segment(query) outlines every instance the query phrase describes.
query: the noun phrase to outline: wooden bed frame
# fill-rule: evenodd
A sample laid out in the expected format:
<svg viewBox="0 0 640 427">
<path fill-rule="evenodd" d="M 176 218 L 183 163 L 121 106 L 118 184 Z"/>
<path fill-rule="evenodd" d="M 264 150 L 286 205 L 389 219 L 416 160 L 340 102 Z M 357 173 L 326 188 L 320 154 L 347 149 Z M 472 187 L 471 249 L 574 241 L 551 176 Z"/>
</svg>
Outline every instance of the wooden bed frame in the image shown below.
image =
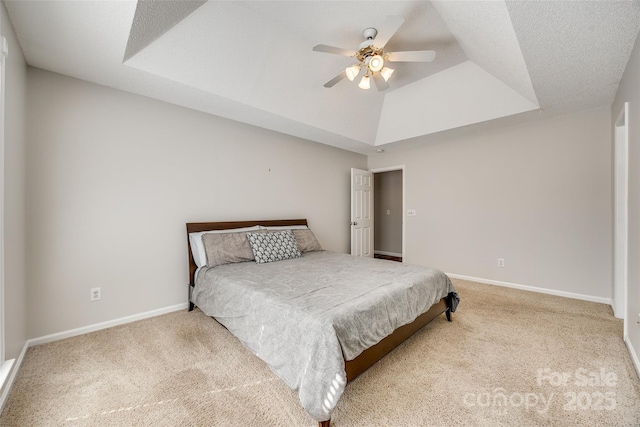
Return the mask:
<svg viewBox="0 0 640 427">
<path fill-rule="evenodd" d="M 413 322 L 396 329 L 393 333 L 363 352 L 353 360 L 345 361 L 345 369 L 348 383 L 366 370 L 432 320 L 444 313 L 448 321 L 451 321 L 451 311 L 446 297 L 435 304 L 426 312 L 421 315 Z M 237 221 L 229 222 L 210 222 L 186 223 L 188 256 L 189 262 L 189 311 L 194 310 L 194 305 L 191 301 L 191 294 L 194 284 L 194 279 L 197 268 L 192 254 L 188 237 L 189 233 L 213 230 L 221 230 L 248 227 L 257 225 L 268 226 L 280 226 L 307 225 L 307 219 L 294 219 L 290 220 Z M 330 420 L 319 422 L 319 427 L 329 427 Z"/>
</svg>

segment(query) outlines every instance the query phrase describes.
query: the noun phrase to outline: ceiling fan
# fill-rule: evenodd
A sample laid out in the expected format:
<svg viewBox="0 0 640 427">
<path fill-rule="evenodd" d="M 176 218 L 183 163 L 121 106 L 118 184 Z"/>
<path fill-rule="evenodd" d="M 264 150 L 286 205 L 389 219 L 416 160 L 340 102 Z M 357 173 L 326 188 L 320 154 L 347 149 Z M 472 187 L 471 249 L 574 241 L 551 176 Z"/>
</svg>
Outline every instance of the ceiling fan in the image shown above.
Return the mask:
<svg viewBox="0 0 640 427">
<path fill-rule="evenodd" d="M 319 44 L 313 47 L 314 51 L 340 55 L 355 58 L 359 62 L 348 67 L 335 77 L 323 85 L 328 89 L 346 77 L 352 81 L 364 71 L 364 75 L 358 85 L 362 89 L 369 89 L 372 78 L 380 92 L 389 88 L 388 81 L 394 70 L 385 66 L 385 62 L 430 62 L 434 60 L 436 55 L 435 51 L 412 51 L 384 52 L 384 47 L 405 21 L 401 16 L 387 16 L 379 32 L 376 28 L 367 28 L 362 32 L 366 40 L 359 45 L 357 51 L 348 50 L 336 47 Z"/>
</svg>

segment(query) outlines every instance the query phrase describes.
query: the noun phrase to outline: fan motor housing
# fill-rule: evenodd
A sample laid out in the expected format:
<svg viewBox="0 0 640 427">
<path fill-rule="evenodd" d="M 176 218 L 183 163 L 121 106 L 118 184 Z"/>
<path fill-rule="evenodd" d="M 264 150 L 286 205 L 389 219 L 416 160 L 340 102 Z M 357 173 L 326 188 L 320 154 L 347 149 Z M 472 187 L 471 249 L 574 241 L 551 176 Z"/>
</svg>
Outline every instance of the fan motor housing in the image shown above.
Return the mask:
<svg viewBox="0 0 640 427">
<path fill-rule="evenodd" d="M 369 57 L 375 55 L 381 55 L 381 57 L 383 53 L 382 49 L 376 48 L 375 46 L 371 45 L 366 45 L 368 46 L 361 47 L 356 53 L 356 57 L 359 61 L 363 62 L 364 61 Z"/>
</svg>

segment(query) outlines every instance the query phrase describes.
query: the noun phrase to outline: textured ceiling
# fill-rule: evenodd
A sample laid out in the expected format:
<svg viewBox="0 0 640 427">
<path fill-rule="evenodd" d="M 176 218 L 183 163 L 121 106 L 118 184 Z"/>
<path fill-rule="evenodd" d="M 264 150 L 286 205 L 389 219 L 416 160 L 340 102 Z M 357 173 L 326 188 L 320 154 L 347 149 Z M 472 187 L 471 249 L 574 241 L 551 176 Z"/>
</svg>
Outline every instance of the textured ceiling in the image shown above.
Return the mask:
<svg viewBox="0 0 640 427">
<path fill-rule="evenodd" d="M 125 61 L 139 52 L 146 47 L 171 28 L 181 21 L 199 7 L 206 3 L 206 0 L 193 0 L 189 1 L 138 1 L 124 57 Z"/>
<path fill-rule="evenodd" d="M 532 79 L 534 88 L 543 108 L 556 111 L 567 111 L 611 105 L 638 33 L 640 22 L 640 1 L 516 1 L 507 3 L 514 29 L 518 35 L 519 43 Z"/>
<path fill-rule="evenodd" d="M 322 1 L 6 1 L 9 15 L 30 65 L 315 141 L 363 153 L 424 142 L 436 135 L 456 128 L 501 125 L 507 120 L 522 120 L 523 112 L 542 110 L 545 115 L 610 105 L 640 27 L 640 1 L 378 1 L 374 2 Z M 329 90 L 321 86 L 354 60 L 310 50 L 318 43 L 354 50 L 363 39 L 362 32 L 366 27 L 379 27 L 388 15 L 398 15 L 406 20 L 388 44 L 386 50 L 436 50 L 437 56 L 433 63 L 393 63 L 394 72 L 386 92 L 364 91 L 345 79 Z"/>
</svg>

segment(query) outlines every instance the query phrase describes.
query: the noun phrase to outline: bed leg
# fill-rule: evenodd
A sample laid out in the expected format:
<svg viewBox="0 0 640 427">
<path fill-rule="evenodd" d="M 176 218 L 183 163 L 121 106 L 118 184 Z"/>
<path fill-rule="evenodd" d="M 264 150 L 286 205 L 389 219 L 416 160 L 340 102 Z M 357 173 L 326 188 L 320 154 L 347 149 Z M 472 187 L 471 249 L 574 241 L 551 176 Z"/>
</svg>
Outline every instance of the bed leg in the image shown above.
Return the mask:
<svg viewBox="0 0 640 427">
<path fill-rule="evenodd" d="M 191 299 L 191 295 L 193 291 L 194 286 L 193 284 L 189 284 L 188 293 L 188 298 L 189 306 L 188 311 L 190 312 L 194 310 L 195 306 Z"/>
<path fill-rule="evenodd" d="M 451 322 L 452 321 L 451 318 L 451 310 L 448 308 L 445 313 L 447 321 Z"/>
<path fill-rule="evenodd" d="M 326 420 L 328 421 L 319 421 L 318 423 L 318 427 L 330 427 L 330 420 Z"/>
</svg>

